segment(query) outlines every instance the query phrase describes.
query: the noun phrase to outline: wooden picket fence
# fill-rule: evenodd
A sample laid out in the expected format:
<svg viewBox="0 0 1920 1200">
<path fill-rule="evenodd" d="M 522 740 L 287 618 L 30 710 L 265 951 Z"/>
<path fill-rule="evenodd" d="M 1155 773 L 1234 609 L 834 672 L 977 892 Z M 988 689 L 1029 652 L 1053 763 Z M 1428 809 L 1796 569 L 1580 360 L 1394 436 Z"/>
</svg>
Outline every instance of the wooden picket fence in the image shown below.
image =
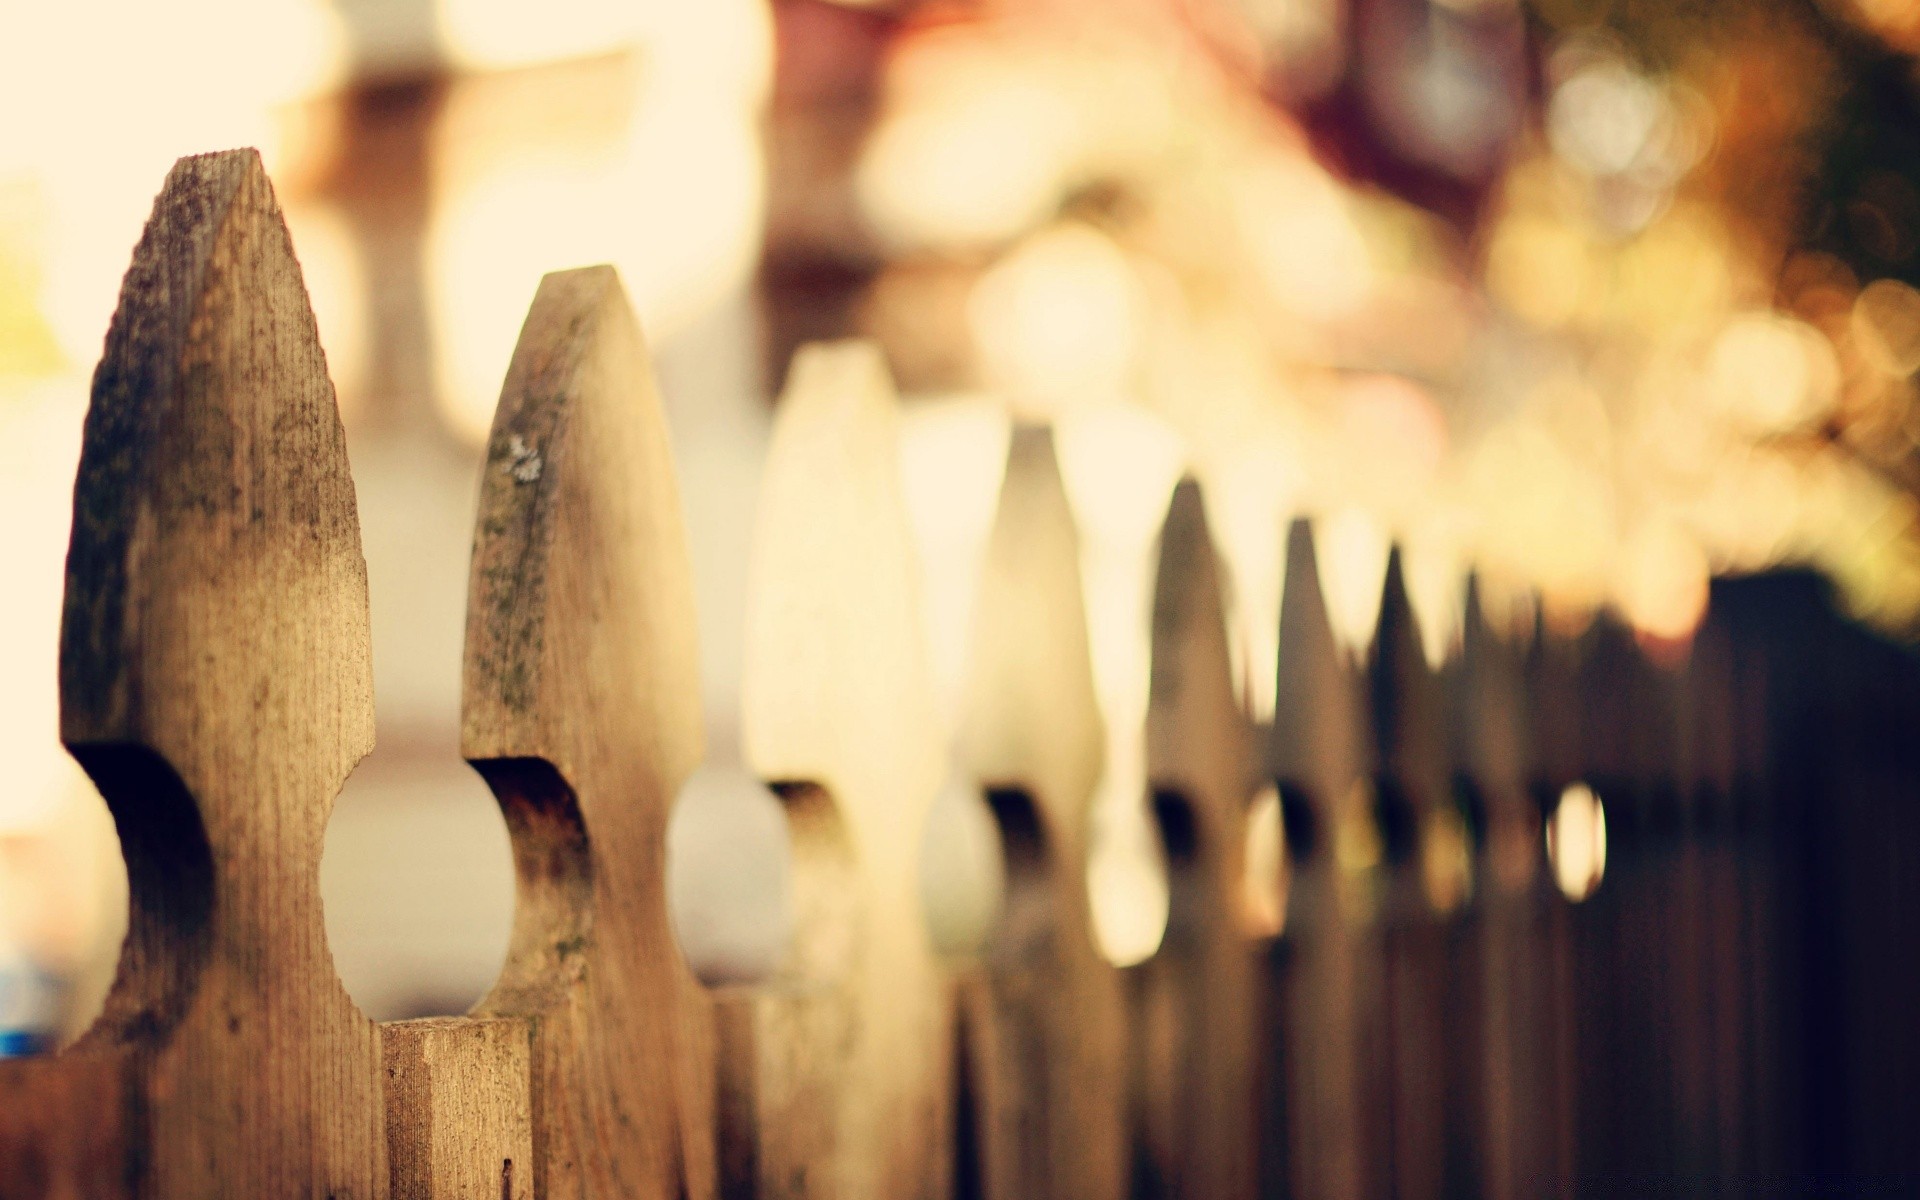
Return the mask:
<svg viewBox="0 0 1920 1200">
<path fill-rule="evenodd" d="M 1470 602 L 1463 653 L 1437 674 L 1422 657 L 1396 559 L 1365 663 L 1338 649 L 1322 604 L 1309 525 L 1290 534 L 1276 718 L 1256 730 L 1235 701 L 1218 570 L 1197 485 L 1178 487 L 1161 536 L 1146 750 L 1172 887 L 1164 944 L 1142 965 L 1116 969 L 1097 949 L 1083 870 L 1102 753 L 1071 518 L 1047 431 L 1017 429 L 988 551 L 957 750 L 1003 832 L 1005 911 L 977 962 L 937 957 L 920 913 L 919 842 L 927 808 L 950 768 L 926 680 L 888 387 L 876 354 L 843 347 L 804 351 L 774 432 L 753 575 L 743 726 L 748 759 L 784 800 L 793 837 L 795 936 L 780 973 L 758 986 L 703 989 L 673 944 L 663 880 L 668 805 L 703 754 L 687 556 L 667 438 L 640 332 L 611 268 L 558 272 L 542 281 L 508 371 L 488 449 L 471 565 L 461 751 L 493 788 L 512 834 L 519 900 L 506 968 L 469 1016 L 373 1024 L 333 974 L 316 885 L 331 801 L 373 739 L 367 588 L 343 432 L 293 250 L 257 155 L 232 151 L 179 162 L 135 252 L 94 382 L 76 491 L 61 650 L 62 736 L 111 806 L 130 873 L 131 921 L 116 983 L 97 1026 L 64 1052 L 0 1064 L 0 1197 L 800 1197 L 1058 1200 L 1773 1194 L 1914 1180 L 1920 872 L 1920 675 L 1911 656 L 1836 617 L 1821 585 L 1795 574 L 1720 583 L 1685 665 L 1658 666 L 1605 619 L 1579 639 L 1503 637 Z M 1257 941 L 1240 920 L 1246 810 L 1262 783 L 1278 786 L 1291 864 L 1285 931 Z M 1552 885 L 1541 818 L 1577 782 L 1605 797 L 1610 848 L 1604 885 L 1577 906 Z"/>
</svg>

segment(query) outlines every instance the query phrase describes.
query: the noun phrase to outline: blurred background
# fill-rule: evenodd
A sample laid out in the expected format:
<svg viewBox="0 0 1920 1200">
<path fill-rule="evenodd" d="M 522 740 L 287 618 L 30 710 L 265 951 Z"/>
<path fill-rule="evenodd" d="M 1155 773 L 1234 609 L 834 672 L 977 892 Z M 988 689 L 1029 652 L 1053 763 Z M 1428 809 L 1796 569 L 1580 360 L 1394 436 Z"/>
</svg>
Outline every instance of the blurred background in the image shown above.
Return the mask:
<svg viewBox="0 0 1920 1200">
<path fill-rule="evenodd" d="M 322 874 L 334 956 L 355 998 L 376 1018 L 462 1011 L 487 987 L 503 958 L 512 899 L 506 837 L 484 785 L 457 758 L 458 677 L 471 523 L 483 440 L 520 321 L 544 270 L 610 260 L 621 270 L 652 344 L 673 428 L 695 562 L 711 761 L 674 827 L 676 901 L 687 950 L 709 979 L 750 977 L 776 954 L 782 854 L 778 811 L 739 776 L 736 707 L 747 552 L 765 433 L 794 348 L 809 340 L 865 335 L 882 346 L 904 398 L 903 469 L 922 548 L 930 648 L 951 708 L 963 660 L 967 607 L 1012 416 L 1052 419 L 1080 526 L 1098 685 L 1111 740 L 1092 880 L 1104 942 L 1117 961 L 1151 952 L 1166 889 L 1141 804 L 1149 554 L 1170 489 L 1183 468 L 1200 475 L 1231 574 L 1234 637 L 1249 710 L 1271 714 L 1286 517 L 1319 517 L 1324 588 L 1341 636 L 1369 640 L 1390 540 L 1400 541 L 1430 657 L 1449 653 L 1469 565 L 1491 607 L 1572 632 L 1610 608 L 1654 655 L 1685 642 L 1706 607 L 1709 577 L 1805 563 L 1828 575 L 1853 616 L 1901 639 L 1920 630 L 1920 110 L 1920 4 L 1902 0 L 1024 0 L 966 3 L 668 0 L 182 0 L 167 6 L 76 0 L 9 10 L 0 27 L 0 353 L 0 1022 L 16 1051 L 70 1035 L 98 1005 L 124 923 L 124 876 L 106 809 L 57 744 L 55 653 L 70 492 L 90 374 L 150 199 L 176 155 L 249 144 L 265 154 L 306 275 L 349 435 L 372 592 L 379 746 L 339 799 Z M 992 836 L 979 812 L 947 803 L 934 819 L 949 840 L 987 862 Z M 1562 883 L 1580 896 L 1600 878 L 1586 795 Z"/>
</svg>

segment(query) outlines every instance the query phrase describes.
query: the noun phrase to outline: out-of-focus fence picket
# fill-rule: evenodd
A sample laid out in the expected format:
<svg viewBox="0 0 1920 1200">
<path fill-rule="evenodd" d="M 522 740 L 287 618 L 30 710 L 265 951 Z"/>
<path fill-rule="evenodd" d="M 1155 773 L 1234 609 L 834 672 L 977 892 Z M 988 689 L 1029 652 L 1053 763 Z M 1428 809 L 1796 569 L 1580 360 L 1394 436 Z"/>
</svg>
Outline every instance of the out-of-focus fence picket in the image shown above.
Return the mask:
<svg viewBox="0 0 1920 1200">
<path fill-rule="evenodd" d="M 1273 532 L 1288 545 L 1275 719 L 1256 730 L 1237 705 L 1221 573 L 1198 483 L 1176 489 L 1160 543 L 1146 740 L 1148 796 L 1168 853 L 1170 916 L 1157 954 L 1121 969 L 1100 954 L 1087 887 L 1088 819 L 1105 745 L 1091 677 L 1074 523 L 1046 429 L 1016 429 L 977 606 L 964 713 L 949 751 L 924 662 L 890 384 L 875 354 L 851 345 L 805 351 L 777 421 L 753 574 L 743 749 L 784 801 L 794 844 L 794 928 L 787 963 L 765 983 L 705 990 L 674 946 L 664 887 L 666 814 L 701 755 L 690 584 L 673 467 L 642 337 L 610 268 L 558 272 L 540 286 L 503 388 L 481 486 L 467 621 L 462 751 L 495 791 L 513 838 L 520 902 L 506 969 L 469 1017 L 374 1025 L 345 997 L 327 952 L 314 876 L 331 799 L 372 740 L 367 595 L 344 440 L 292 247 L 257 156 L 235 152 L 181 160 L 133 257 L 95 382 L 74 506 L 61 660 L 63 737 L 113 809 L 131 879 L 131 923 L 117 982 L 97 1026 L 68 1050 L 0 1064 L 0 1197 L 811 1197 L 1028 1200 L 1519 1197 L 1642 1194 L 1906 1194 L 1920 1186 L 1920 932 L 1920 661 L 1841 617 L 1817 579 L 1791 574 L 1719 582 L 1692 643 L 1648 655 L 1624 626 L 1498 628 L 1470 586 L 1460 646 L 1438 670 L 1425 654 L 1396 555 L 1371 650 L 1350 656 L 1329 625 L 1310 524 Z M 920 828 L 955 763 L 999 822 L 1007 885 L 999 921 L 976 958 L 940 958 L 919 909 Z M 1287 920 L 1277 936 L 1252 932 L 1242 901 L 1251 798 L 1269 784 L 1280 794 Z"/>
</svg>

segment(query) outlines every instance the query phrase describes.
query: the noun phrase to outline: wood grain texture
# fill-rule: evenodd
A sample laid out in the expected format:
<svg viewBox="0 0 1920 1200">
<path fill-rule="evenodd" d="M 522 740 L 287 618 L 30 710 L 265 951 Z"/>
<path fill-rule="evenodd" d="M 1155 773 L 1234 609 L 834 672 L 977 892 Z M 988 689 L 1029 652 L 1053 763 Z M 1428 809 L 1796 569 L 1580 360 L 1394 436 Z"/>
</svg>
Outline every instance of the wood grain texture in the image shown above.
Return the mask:
<svg viewBox="0 0 1920 1200">
<path fill-rule="evenodd" d="M 765 1197 L 830 1197 L 838 1195 L 846 1146 L 840 1106 L 857 1095 L 858 1081 L 849 1079 L 849 1063 L 863 1033 L 853 985 L 853 939 L 859 931 L 860 897 L 849 835 L 840 810 L 827 790 L 813 783 L 783 782 L 773 787 L 784 808 L 791 837 L 793 939 L 788 954 L 769 980 L 714 990 L 719 1059 L 718 1147 L 721 1195 L 728 1200 L 760 1200 Z"/>
<path fill-rule="evenodd" d="M 522 1019 L 480 1019 L 455 1017 L 391 1022 L 381 1026 L 383 1055 L 387 1071 L 388 1139 L 392 1195 L 398 1200 L 468 1197 L 504 1200 L 530 1200 L 534 1194 L 530 1078 L 530 1025 Z"/>
<path fill-rule="evenodd" d="M 996 1200 L 1112 1200 L 1123 1193 L 1127 1168 L 1124 1005 L 1119 975 L 1096 945 L 1086 881 L 1089 809 L 1102 766 L 1104 740 L 1093 688 L 1074 525 L 1047 429 L 1016 428 L 974 614 L 974 635 L 959 747 L 960 761 L 985 790 L 1002 834 L 1006 859 L 1006 906 L 986 949 L 981 976 L 965 989 L 971 1089 L 978 1099 L 982 1190 Z"/>
<path fill-rule="evenodd" d="M 1243 1200 L 1254 1195 L 1259 1131 L 1255 1094 L 1258 951 L 1246 931 L 1242 902 L 1247 811 L 1256 773 L 1251 729 L 1236 700 L 1218 565 L 1199 485 L 1189 477 L 1176 487 L 1161 535 L 1152 619 L 1151 668 L 1146 729 L 1148 778 L 1168 857 L 1169 909 L 1165 934 L 1156 955 L 1129 970 L 1132 1042 L 1146 1128 L 1135 1148 L 1134 1195 L 1196 1200 Z"/>
<path fill-rule="evenodd" d="M 896 402 L 883 359 L 871 343 L 808 345 L 795 358 L 777 416 L 762 485 L 750 573 L 743 706 L 743 742 L 750 767 L 779 786 L 791 819 L 796 873 L 795 946 L 778 978 L 757 991 L 748 1048 L 729 1049 L 728 1088 L 747 1088 L 753 1097 L 754 1191 L 759 1196 L 833 1195 L 847 1200 L 911 1200 L 945 1195 L 949 1180 L 951 986 L 933 951 L 922 909 L 918 867 L 927 812 L 943 780 L 945 755 L 927 667 L 915 561 L 900 475 Z M 823 1126 L 814 1137 L 796 1137 L 796 1128 Z"/>
<path fill-rule="evenodd" d="M 707 1198 L 715 1194 L 713 1032 L 710 1002 L 686 966 L 671 932 L 664 881 L 665 829 L 671 803 L 702 754 L 692 588 L 669 441 L 641 335 L 615 271 L 597 267 L 550 274 L 542 281 L 513 355 L 490 437 L 481 489 L 470 586 L 463 695 L 462 751 L 495 791 L 512 833 L 518 881 L 517 911 L 505 968 L 475 1016 L 525 1018 L 531 1023 L 533 1194 L 544 1197 Z"/>
<path fill-rule="evenodd" d="M 143 1056 L 120 1046 L 97 1050 L 69 1050 L 52 1059 L 0 1061 L 0 1200 L 118 1200 L 139 1194 L 145 1182 L 139 1168 L 144 1157 L 139 1148 L 145 1132 L 141 1118 L 146 1090 Z"/>
<path fill-rule="evenodd" d="M 1267 769 L 1278 787 L 1292 868 L 1285 930 L 1271 962 L 1267 1058 L 1272 1081 L 1263 1106 L 1268 1135 L 1261 1176 L 1267 1193 L 1344 1200 L 1383 1191 L 1388 1150 L 1369 1137 L 1385 1097 L 1376 1062 L 1379 983 L 1365 944 L 1371 916 L 1371 859 L 1377 857 L 1367 784 L 1372 764 L 1361 679 L 1332 632 L 1321 584 L 1311 525 L 1297 519 L 1288 534 L 1280 631 L 1275 718 L 1267 746 Z"/>
<path fill-rule="evenodd" d="M 133 258 L 93 384 L 75 493 L 60 655 L 62 738 L 99 787 L 115 817 L 130 877 L 130 922 L 116 980 L 98 1022 L 69 1053 L 0 1067 L 0 1092 L 38 1097 L 0 1110 L 0 1178 L 10 1195 L 378 1197 L 387 1193 L 377 1033 L 338 985 L 326 946 L 316 874 L 334 795 L 373 740 L 366 578 L 342 428 L 296 260 L 258 154 L 237 150 L 180 160 L 167 178 Z M 14 1132 L 21 1120 L 73 1145 L 22 1151 Z M 15 1152 L 28 1153 L 50 1172 L 81 1171 L 31 1187 Z M 98 1098 L 74 1117 L 55 1132 L 47 1117 L 82 1094 Z"/>
</svg>

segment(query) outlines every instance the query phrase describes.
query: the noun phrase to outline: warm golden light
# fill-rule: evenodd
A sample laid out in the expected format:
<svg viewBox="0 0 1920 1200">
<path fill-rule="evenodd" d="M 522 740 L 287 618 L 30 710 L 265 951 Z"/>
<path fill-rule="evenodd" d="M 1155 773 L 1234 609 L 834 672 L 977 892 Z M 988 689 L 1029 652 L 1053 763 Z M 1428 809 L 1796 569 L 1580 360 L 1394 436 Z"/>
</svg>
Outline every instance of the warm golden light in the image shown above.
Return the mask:
<svg viewBox="0 0 1920 1200">
<path fill-rule="evenodd" d="M 1473 848 L 1470 834 L 1461 810 L 1449 804 L 1443 804 L 1431 810 L 1424 821 L 1420 844 L 1420 875 L 1427 901 L 1434 911 L 1441 913 L 1455 912 L 1470 898 L 1473 888 Z"/>
<path fill-rule="evenodd" d="M 1456 545 L 1442 536 L 1410 537 L 1403 545 L 1403 570 L 1411 609 L 1418 627 L 1422 649 L 1429 666 L 1437 671 L 1456 655 L 1461 643 L 1465 613 L 1465 569 Z"/>
<path fill-rule="evenodd" d="M 1726 453 L 1715 463 L 1704 490 L 1689 511 L 1689 520 L 1711 547 L 1716 570 L 1757 571 L 1778 562 L 1797 523 L 1801 489 L 1797 467 L 1780 453 L 1756 448 L 1742 453 Z"/>
<path fill-rule="evenodd" d="M 1084 224 L 1063 224 L 1036 235 L 982 277 L 968 305 L 969 321 L 988 382 L 1020 409 L 1034 415 L 1058 413 L 1077 405 L 1117 399 L 1126 392 L 1140 335 L 1144 303 L 1136 276 L 1124 252 L 1107 236 Z"/>
<path fill-rule="evenodd" d="M 0 523 L 0 558 L 10 569 L 0 596 L 0 680 L 0 756 L 8 764 L 6 785 L 0 788 L 0 959 L 0 973 L 21 990 L 32 977 L 47 980 L 48 996 L 14 996 L 23 1007 L 0 1015 L 0 1034 L 28 1031 L 69 1037 L 91 1019 L 104 995 L 126 920 L 126 881 L 111 816 L 89 780 L 59 742 L 57 658 L 72 482 L 79 451 L 80 423 L 65 380 L 27 382 L 0 379 L 0 510 L 16 516 Z M 60 1004 L 51 1010 L 40 1002 L 55 994 Z"/>
<path fill-rule="evenodd" d="M 1369 248 L 1350 211 L 1349 202 L 1330 176 L 1304 157 L 1276 158 L 1252 168 L 1239 178 L 1234 196 L 1241 234 L 1252 263 L 1275 297 L 1298 314 L 1319 319 L 1331 319 L 1354 312 L 1367 298 L 1373 279 Z"/>
<path fill-rule="evenodd" d="M 1351 654 L 1363 658 L 1370 646 L 1378 619 L 1391 544 L 1389 531 L 1369 513 L 1355 508 L 1345 508 L 1328 515 L 1320 523 L 1316 542 L 1322 587 L 1333 632 Z"/>
<path fill-rule="evenodd" d="M 759 114 L 768 69 L 766 13 L 751 0 L 686 6 L 685 16 L 646 22 L 647 41 L 623 49 L 645 54 L 646 68 L 628 77 L 620 136 L 600 145 L 521 137 L 490 124 L 478 99 L 471 115 L 456 101 L 441 128 L 439 196 L 425 247 L 441 411 L 451 429 L 473 443 L 483 441 L 527 303 L 545 272 L 607 261 L 618 267 L 650 344 L 657 350 L 744 287 L 756 260 L 763 217 L 765 169 L 760 145 Z"/>
<path fill-rule="evenodd" d="M 1554 152 L 1594 176 L 1618 175 L 1632 168 L 1650 148 L 1668 117 L 1664 96 L 1659 86 L 1610 54 L 1578 45 L 1561 50 L 1561 58 L 1584 51 L 1589 60 L 1578 67 L 1555 89 L 1547 110 L 1547 129 Z"/>
<path fill-rule="evenodd" d="M 1707 611 L 1710 569 L 1708 560 L 1695 539 L 1673 522 L 1645 522 L 1630 534 L 1622 544 L 1615 597 L 1623 614 L 1637 629 L 1658 641 L 1672 643 L 1687 639 Z"/>
<path fill-rule="evenodd" d="M 0 192 L 23 196 L 34 211 L 31 243 L 38 281 L 35 306 L 74 371 L 92 368 L 126 263 L 158 184 L 178 156 L 238 146 L 259 147 L 271 171 L 281 164 L 282 143 L 275 107 L 338 83 L 345 71 L 345 34 L 337 10 L 319 0 L 190 0 L 162 6 L 96 3 L 19 5 L 9 9 L 7 37 L 0 39 L 0 104 L 8 113 L 33 115 L 0 126 Z"/>
<path fill-rule="evenodd" d="M 1249 932 L 1258 937 L 1276 937 L 1285 930 L 1289 881 L 1289 860 L 1279 793 L 1275 786 L 1268 784 L 1260 789 L 1248 809 L 1245 836 L 1245 861 L 1241 892 L 1243 917 Z"/>
<path fill-rule="evenodd" d="M 283 203 L 352 443 L 370 586 L 383 748 L 454 771 L 461 599 L 473 468 L 528 301 L 544 272 L 603 260 L 617 265 L 662 369 L 699 592 L 706 715 L 723 748 L 732 729 L 740 558 L 781 348 L 811 336 L 874 335 L 906 388 L 899 465 L 914 529 L 935 695 L 952 725 L 1011 420 L 1049 421 L 1078 528 L 1089 649 L 1106 738 L 1085 877 L 1100 946 L 1115 962 L 1138 962 L 1160 943 L 1171 892 L 1143 763 L 1154 542 L 1175 475 L 1195 473 L 1219 544 L 1236 687 L 1256 723 L 1273 716 L 1287 519 L 1316 513 L 1321 585 L 1341 649 L 1359 658 L 1374 640 L 1389 543 L 1396 544 L 1429 664 L 1459 651 L 1467 572 L 1500 629 L 1572 636 L 1609 610 L 1655 659 L 1679 659 L 1701 623 L 1714 576 L 1809 565 L 1831 577 L 1846 612 L 1910 637 L 1920 629 L 1920 293 L 1911 277 L 1920 196 L 1872 134 L 1880 79 L 1846 74 L 1863 47 L 1884 65 L 1920 47 L 1916 0 L 1820 0 L 1819 20 L 1666 46 L 1532 5 L 1513 46 L 1518 0 L 1434 0 L 1405 47 L 1346 0 L 1252 0 L 1230 5 L 940 5 L 775 5 L 766 0 L 556 0 L 534 9 L 481 0 L 82 0 L 15 6 L 1 45 L 0 330 L 0 602 L 0 976 L 22 960 L 85 993 L 111 967 L 114 841 L 103 807 L 58 741 L 55 684 L 62 554 L 87 384 L 141 220 L 175 156 L 258 145 Z M 1546 820 L 1493 828 L 1482 860 L 1459 810 L 1428 813 L 1411 870 L 1441 912 L 1528 881 L 1544 837 L 1556 886 L 1577 901 L 1601 884 L 1608 848 L 1602 799 L 1576 783 Z M 938 809 L 923 870 L 943 946 L 976 950 L 988 934 L 1003 865 L 976 785 L 956 776 Z M 1251 929 L 1271 936 L 1287 924 L 1287 846 L 1279 796 L 1269 787 L 1251 804 L 1242 897 Z M 1412 102 L 1437 124 L 1518 130 L 1466 176 L 1440 182 L 1389 114 Z M 1346 898 L 1372 903 L 1386 851 L 1363 784 L 1321 838 Z M 1299 102 L 1342 80 L 1342 129 Z M 732 926 L 691 938 L 744 960 Z M 403 926 L 357 887 L 366 924 Z"/>
<path fill-rule="evenodd" d="M 1580 229 L 1563 221 L 1524 215 L 1509 218 L 1497 226 L 1488 250 L 1487 280 L 1490 291 L 1513 313 L 1543 328 L 1558 328 L 1575 320 L 1597 286 L 1598 253 Z"/>
<path fill-rule="evenodd" d="M 1534 581 L 1553 604 L 1592 607 L 1605 598 L 1614 531 L 1613 498 L 1604 478 L 1595 467 L 1570 450 L 1566 442 L 1534 419 L 1506 423 L 1489 432 L 1474 450 L 1467 467 L 1467 484 L 1480 523 L 1478 555 L 1501 574 Z"/>
<path fill-rule="evenodd" d="M 922 49 L 917 63 L 922 69 L 912 101 L 879 125 L 859 169 L 856 184 L 863 208 L 883 234 L 898 242 L 968 243 L 998 240 L 1032 227 L 1050 213 L 1084 134 L 1070 97 L 1047 79 L 1041 62 L 1006 62 L 956 46 Z"/>
<path fill-rule="evenodd" d="M 922 610 L 928 633 L 929 662 L 943 719 L 951 727 L 956 717 L 964 681 L 972 606 L 1004 470 L 1010 427 L 1002 407 L 983 397 L 953 397 L 915 402 L 902 408 L 900 447 L 903 490 L 924 580 Z"/>
<path fill-rule="evenodd" d="M 1097 941 L 1106 959 L 1123 967 L 1146 960 L 1157 950 L 1164 935 L 1170 900 L 1169 884 L 1164 853 L 1142 800 L 1145 795 L 1144 759 L 1139 770 L 1115 770 L 1111 767 L 1095 799 L 1092 840 L 1087 867 L 1087 883 Z"/>
<path fill-rule="evenodd" d="M 1169 900 L 1164 854 L 1143 798 L 1147 793 L 1144 724 L 1149 699 L 1151 614 L 1158 535 L 1170 496 L 1184 463 L 1184 447 L 1166 423 L 1134 407 L 1080 408 L 1056 425 L 1056 446 L 1064 483 L 1080 534 L 1080 563 L 1095 690 L 1107 739 L 1106 773 L 1095 801 L 1089 879 L 1095 924 L 1103 950 L 1116 963 L 1135 963 L 1151 955 L 1163 935 Z"/>
<path fill-rule="evenodd" d="M 1249 713 L 1257 720 L 1270 720 L 1276 704 L 1278 633 L 1284 578 L 1284 538 L 1277 536 L 1298 506 L 1305 475 L 1296 442 L 1271 424 L 1222 430 L 1214 441 L 1209 460 L 1198 463 L 1209 520 L 1227 572 L 1227 603 L 1237 685 Z"/>
<path fill-rule="evenodd" d="M 1333 429 L 1343 492 L 1352 503 L 1364 503 L 1399 527 L 1431 515 L 1435 483 L 1450 449 L 1445 417 L 1429 391 L 1400 376 L 1379 374 L 1356 377 L 1338 389 L 1339 418 Z"/>
<path fill-rule="evenodd" d="M 57 654 L 72 479 L 79 452 L 79 425 L 65 399 L 44 386 L 35 393 L 14 396 L 5 414 L 7 438 L 0 441 L 0 510 L 11 514 L 52 513 L 56 519 L 0 521 L 0 556 L 10 565 L 8 585 L 0 591 L 0 627 L 24 635 L 0 641 L 0 676 L 9 682 L 0 691 L 0 754 L 8 764 L 6 786 L 0 789 L 0 836 L 38 829 L 56 818 L 61 807 L 72 801 L 80 773 L 59 744 L 57 721 Z"/>
<path fill-rule="evenodd" d="M 1164 423 L 1136 408 L 1109 408 L 1065 418 L 1056 428 L 1056 447 L 1063 479 L 1080 535 L 1081 574 L 1096 692 L 1114 755 L 1136 755 L 1142 752 L 1140 731 L 1148 701 L 1151 611 L 1158 532 L 1184 461 L 1181 443 Z"/>
<path fill-rule="evenodd" d="M 1920 292 L 1899 280 L 1883 279 L 1871 283 L 1859 293 L 1851 313 L 1851 327 L 1856 345 L 1862 354 L 1876 369 L 1889 376 L 1904 377 L 1920 369 Z"/>
<path fill-rule="evenodd" d="M 301 262 L 301 269 L 345 422 L 351 424 L 362 415 L 357 406 L 366 400 L 373 382 L 368 377 L 368 316 L 369 280 L 347 221 L 335 206 L 315 201 L 286 211 L 290 237 Z"/>
<path fill-rule="evenodd" d="M 1599 885 L 1606 869 L 1607 839 L 1604 807 L 1599 797 L 1584 783 L 1575 783 L 1563 791 L 1545 829 L 1546 847 L 1557 886 L 1568 899 L 1577 902 L 1589 897 Z"/>
<path fill-rule="evenodd" d="M 1839 384 L 1839 370 L 1831 345 L 1820 333 L 1802 322 L 1769 314 L 1745 314 L 1730 321 L 1714 343 L 1708 358 L 1708 395 L 1718 410 L 1734 423 L 1754 433 L 1768 433 L 1790 428 L 1821 416 L 1832 406 Z"/>
<path fill-rule="evenodd" d="M 436 51 L 467 70 L 497 70 L 619 52 L 638 43 L 673 47 L 672 55 L 658 64 L 663 69 L 683 69 L 723 79 L 748 74 L 764 78 L 771 49 L 768 25 L 760 5 L 729 0 L 692 5 L 614 0 L 550 0 L 539 7 L 537 19 L 520 7 L 489 0 L 434 0 L 432 34 Z"/>
</svg>

